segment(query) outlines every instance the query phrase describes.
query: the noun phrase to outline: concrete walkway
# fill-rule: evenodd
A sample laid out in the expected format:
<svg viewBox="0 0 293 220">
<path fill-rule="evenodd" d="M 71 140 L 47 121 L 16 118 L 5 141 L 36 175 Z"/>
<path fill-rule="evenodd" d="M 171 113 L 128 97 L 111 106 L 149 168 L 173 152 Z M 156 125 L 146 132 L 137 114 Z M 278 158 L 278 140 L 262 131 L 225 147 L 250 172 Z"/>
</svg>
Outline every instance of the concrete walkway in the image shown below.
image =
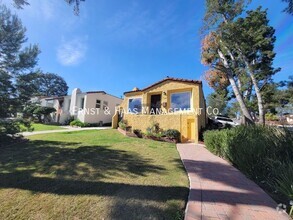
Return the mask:
<svg viewBox="0 0 293 220">
<path fill-rule="evenodd" d="M 216 219 L 247 220 L 251 219 L 260 220 L 285 220 L 289 219 L 287 214 L 276 210 L 277 204 L 256 184 L 247 178 L 238 170 L 222 159 L 209 152 L 203 145 L 187 144 L 177 144 L 178 151 L 188 174 L 190 182 L 190 192 L 186 209 L 185 220 L 204 219 Z"/>
<path fill-rule="evenodd" d="M 100 130 L 111 129 L 111 127 L 90 127 L 82 128 L 78 128 L 67 126 L 63 126 L 61 127 L 66 129 L 58 130 L 52 130 L 44 131 L 28 132 L 23 132 L 18 134 L 22 135 L 26 137 L 27 136 L 28 136 L 40 134 L 56 133 L 63 132 L 72 132 L 76 131 L 91 130 Z"/>
</svg>

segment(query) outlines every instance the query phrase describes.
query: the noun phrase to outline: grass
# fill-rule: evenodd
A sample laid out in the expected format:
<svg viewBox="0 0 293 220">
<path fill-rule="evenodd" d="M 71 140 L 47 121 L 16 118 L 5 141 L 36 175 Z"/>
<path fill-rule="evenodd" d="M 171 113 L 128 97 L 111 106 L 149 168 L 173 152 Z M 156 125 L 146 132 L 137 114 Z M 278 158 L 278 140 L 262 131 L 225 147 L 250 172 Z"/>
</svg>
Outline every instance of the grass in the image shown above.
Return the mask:
<svg viewBox="0 0 293 220">
<path fill-rule="evenodd" d="M 6 148 L 0 148 L 0 219 L 181 219 L 188 194 L 188 180 L 178 153 L 174 144 L 125 137 L 115 130 L 92 130 L 88 131 L 66 132 L 31 136 L 28 143 Z"/>
<path fill-rule="evenodd" d="M 65 129 L 58 125 L 49 125 L 38 123 L 33 123 L 32 126 L 33 129 L 34 127 L 34 131 L 40 131 L 55 130 L 61 130 Z"/>
</svg>

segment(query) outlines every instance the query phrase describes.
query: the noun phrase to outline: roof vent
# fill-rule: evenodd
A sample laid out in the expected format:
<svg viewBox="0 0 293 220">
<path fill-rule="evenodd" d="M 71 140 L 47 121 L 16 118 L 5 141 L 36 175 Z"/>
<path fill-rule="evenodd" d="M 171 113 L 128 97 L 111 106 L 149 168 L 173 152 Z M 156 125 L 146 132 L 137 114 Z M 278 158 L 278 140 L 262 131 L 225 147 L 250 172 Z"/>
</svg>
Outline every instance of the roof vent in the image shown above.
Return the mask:
<svg viewBox="0 0 293 220">
<path fill-rule="evenodd" d="M 135 87 L 131 90 L 133 91 L 137 91 L 140 90 L 136 87 Z"/>
</svg>

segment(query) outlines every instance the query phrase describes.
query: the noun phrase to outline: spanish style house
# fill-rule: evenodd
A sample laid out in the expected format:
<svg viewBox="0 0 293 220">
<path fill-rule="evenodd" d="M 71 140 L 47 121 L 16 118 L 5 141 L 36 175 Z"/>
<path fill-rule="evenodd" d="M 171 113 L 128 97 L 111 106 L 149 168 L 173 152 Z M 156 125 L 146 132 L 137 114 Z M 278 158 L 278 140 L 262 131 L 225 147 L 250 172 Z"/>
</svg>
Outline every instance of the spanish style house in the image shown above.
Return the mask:
<svg viewBox="0 0 293 220">
<path fill-rule="evenodd" d="M 56 109 L 56 112 L 52 114 L 52 121 L 58 123 L 62 124 L 66 122 L 71 116 L 85 123 L 104 125 L 112 122 L 112 117 L 115 112 L 115 107 L 121 105 L 122 99 L 109 94 L 103 91 L 97 91 L 83 92 L 79 89 L 75 88 L 71 95 L 60 97 L 47 97 L 39 99 L 40 104 L 41 106 L 52 107 Z"/>
<path fill-rule="evenodd" d="M 198 142 L 199 134 L 200 129 L 205 127 L 207 122 L 205 101 L 202 88 L 202 81 L 184 79 L 170 78 L 168 77 L 143 89 L 134 88 L 133 90 L 124 93 L 124 99 L 112 120 L 112 127 L 117 129 L 119 120 L 125 120 L 132 130 L 139 129 L 143 132 L 154 122 L 159 124 L 160 128 L 165 130 L 170 129 L 177 129 L 181 134 L 181 142 Z"/>
</svg>

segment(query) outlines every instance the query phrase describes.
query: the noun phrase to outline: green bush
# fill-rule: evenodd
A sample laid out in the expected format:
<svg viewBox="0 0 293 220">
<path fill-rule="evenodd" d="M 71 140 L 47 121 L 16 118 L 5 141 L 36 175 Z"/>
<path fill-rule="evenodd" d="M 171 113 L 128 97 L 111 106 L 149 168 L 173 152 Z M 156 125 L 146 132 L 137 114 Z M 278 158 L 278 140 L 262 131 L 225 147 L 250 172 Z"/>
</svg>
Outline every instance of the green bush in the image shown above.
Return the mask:
<svg viewBox="0 0 293 220">
<path fill-rule="evenodd" d="M 31 121 L 22 119 L 19 119 L 15 120 L 0 120 L 0 146 L 5 146 L 6 144 L 15 143 L 16 139 L 20 139 L 23 137 L 15 134 L 24 131 L 32 131 L 33 129 L 31 126 Z"/>
<path fill-rule="evenodd" d="M 292 194 L 293 174 L 293 147 L 293 136 L 291 132 L 283 128 L 256 125 L 244 126 L 235 127 L 235 128 L 211 131 L 204 132 L 204 138 L 206 147 L 212 152 L 230 161 L 240 170 L 249 177 L 267 189 L 273 191 L 278 190 L 280 194 L 289 199 L 290 192 Z M 286 161 L 285 166 L 281 165 Z M 273 185 L 275 189 L 271 189 Z"/>
<path fill-rule="evenodd" d="M 272 185 L 271 186 L 273 187 L 279 192 L 287 199 L 289 200 L 293 200 L 293 163 L 291 162 L 283 162 L 279 167 L 274 167 L 273 169 L 275 168 L 275 173 Z"/>
<path fill-rule="evenodd" d="M 272 113 L 266 113 L 265 115 L 265 119 L 268 121 L 278 121 L 279 120 L 278 116 Z"/>
<path fill-rule="evenodd" d="M 126 130 L 127 126 L 127 121 L 125 120 L 121 120 L 118 124 L 119 128 L 123 129 L 121 130 Z"/>
<path fill-rule="evenodd" d="M 163 135 L 167 137 L 167 138 L 174 139 L 178 142 L 180 139 L 180 132 L 178 130 L 174 129 L 169 129 L 165 131 L 164 130 Z"/>
<path fill-rule="evenodd" d="M 88 127 L 91 125 L 89 123 L 85 123 L 80 121 L 81 120 L 75 120 L 71 122 L 70 121 L 70 126 L 83 127 Z"/>
</svg>

